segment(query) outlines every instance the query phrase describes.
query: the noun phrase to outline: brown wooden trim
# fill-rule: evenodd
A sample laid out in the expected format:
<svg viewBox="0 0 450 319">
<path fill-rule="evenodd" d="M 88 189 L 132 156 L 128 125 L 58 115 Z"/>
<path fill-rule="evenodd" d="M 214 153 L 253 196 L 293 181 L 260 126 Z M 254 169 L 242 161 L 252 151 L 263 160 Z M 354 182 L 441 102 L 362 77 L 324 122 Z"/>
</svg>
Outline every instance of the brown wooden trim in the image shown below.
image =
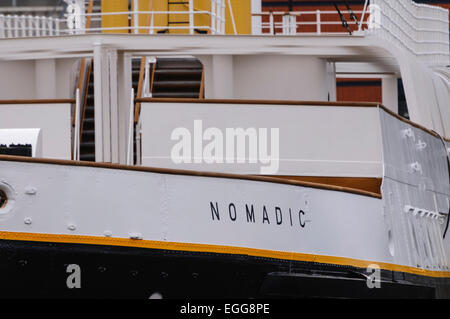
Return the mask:
<svg viewBox="0 0 450 319">
<path fill-rule="evenodd" d="M 80 91 L 82 94 L 83 84 L 85 81 L 86 62 L 86 58 L 82 58 L 80 64 L 80 70 L 78 80 L 77 87 Z"/>
<path fill-rule="evenodd" d="M 307 176 L 276 176 L 278 178 L 295 181 L 303 182 L 307 182 L 319 184 L 330 185 L 341 187 L 356 189 L 373 193 L 381 195 L 381 190 L 382 178 L 353 177 L 343 177 Z"/>
<path fill-rule="evenodd" d="M 205 69 L 203 68 L 202 70 L 201 81 L 199 93 L 199 99 L 204 99 L 204 94 L 205 78 Z"/>
<path fill-rule="evenodd" d="M 13 104 L 72 104 L 76 103 L 76 99 L 25 99 L 21 100 L 19 99 L 16 99 L 12 100 L 0 100 L 0 105 Z"/>
<path fill-rule="evenodd" d="M 136 98 L 141 98 L 142 96 L 142 89 L 144 77 L 145 69 L 146 57 L 142 57 L 141 59 L 139 75 L 137 92 L 136 93 Z M 140 104 L 139 102 L 135 102 L 134 121 L 136 124 L 138 120 L 140 112 Z"/>
<path fill-rule="evenodd" d="M 425 127 L 419 124 L 405 118 L 397 114 L 386 107 L 382 105 L 379 107 L 389 114 L 395 117 L 401 121 L 415 127 L 424 131 L 434 136 L 434 137 L 441 138 L 441 137 L 446 141 L 450 141 L 445 137 L 441 136 L 437 133 L 436 132 Z"/>
<path fill-rule="evenodd" d="M 300 105 L 309 106 L 307 105 L 316 106 L 338 106 L 345 107 L 343 106 L 352 107 L 377 107 L 381 104 L 370 102 L 332 102 L 310 101 L 277 100 L 250 100 L 228 99 L 200 99 L 178 98 L 137 98 L 135 102 L 146 103 L 196 103 L 219 104 L 252 104 L 275 105 Z"/>
<path fill-rule="evenodd" d="M 88 14 L 91 14 L 93 12 L 93 8 L 94 0 L 90 0 L 88 6 L 88 11 L 87 9 Z M 91 23 L 91 16 L 88 16 L 86 20 L 86 24 L 85 27 L 86 29 L 90 29 Z M 88 32 L 90 31 L 86 30 L 85 34 L 90 33 Z"/>
<path fill-rule="evenodd" d="M 82 108 L 82 115 L 80 125 L 80 135 L 79 140 L 81 144 L 81 140 L 84 127 L 85 115 L 86 110 L 87 106 L 87 102 L 90 79 L 90 78 L 92 71 L 93 65 L 93 61 L 89 61 L 89 66 L 87 70 L 87 75 L 84 88 L 84 94 Z"/>
<path fill-rule="evenodd" d="M 78 78 L 78 82 L 77 87 L 81 95 L 82 93 L 83 95 L 83 84 L 85 81 L 86 63 L 86 59 L 84 58 L 82 58 L 80 64 L 80 70 Z M 72 126 L 75 126 L 76 116 L 75 111 L 76 113 L 76 108 L 73 109 L 72 120 Z"/>
<path fill-rule="evenodd" d="M 65 160 L 49 159 L 25 157 L 18 156 L 0 155 L 0 161 L 25 162 L 29 163 L 48 164 L 71 166 L 90 167 L 110 169 L 134 171 L 154 173 L 163 174 L 192 176 L 203 177 L 220 178 L 255 181 L 306 187 L 333 191 L 337 191 L 381 199 L 382 197 L 380 194 L 344 187 L 299 181 L 294 181 L 275 177 L 247 175 L 241 175 L 224 173 L 204 172 L 158 168 L 138 166 L 129 166 L 120 164 L 104 163 L 77 161 Z"/>
<path fill-rule="evenodd" d="M 151 77 L 150 88 L 150 92 L 153 92 L 154 82 L 156 66 L 156 63 L 152 63 L 151 72 Z"/>
</svg>

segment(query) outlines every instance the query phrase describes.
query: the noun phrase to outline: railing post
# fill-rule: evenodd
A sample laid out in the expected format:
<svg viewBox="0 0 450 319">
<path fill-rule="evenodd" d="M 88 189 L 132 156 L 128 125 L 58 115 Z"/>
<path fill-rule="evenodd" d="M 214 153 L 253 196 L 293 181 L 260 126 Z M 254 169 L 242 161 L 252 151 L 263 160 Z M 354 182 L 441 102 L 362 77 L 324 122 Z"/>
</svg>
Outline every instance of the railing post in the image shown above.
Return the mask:
<svg viewBox="0 0 450 319">
<path fill-rule="evenodd" d="M 226 9 L 225 0 L 221 0 L 221 33 L 224 34 L 226 33 L 226 24 L 225 26 L 226 20 Z"/>
<path fill-rule="evenodd" d="M 229 8 L 230 16 L 233 28 L 234 33 L 236 36 L 237 32 L 238 34 L 235 21 L 232 7 L 230 0 L 228 0 L 228 4 Z"/>
<path fill-rule="evenodd" d="M 0 38 L 5 38 L 5 16 L 2 14 L 0 14 Z"/>
<path fill-rule="evenodd" d="M 6 20 L 5 20 L 6 22 L 7 38 L 12 38 L 13 36 L 11 22 L 11 18 L 10 16 L 6 16 Z"/>
<path fill-rule="evenodd" d="M 133 163 L 133 142 L 134 122 L 134 90 L 132 87 L 130 95 L 129 117 L 128 128 L 127 147 L 127 151 L 126 164 L 128 165 L 132 165 Z"/>
<path fill-rule="evenodd" d="M 134 7 L 133 5 L 134 11 L 134 32 L 132 32 L 136 34 L 139 33 L 139 28 L 138 30 L 139 24 L 139 12 L 138 14 L 139 8 L 139 2 L 138 0 L 134 0 Z"/>
<path fill-rule="evenodd" d="M 26 18 L 27 31 L 27 35 L 30 37 L 34 36 L 33 35 L 32 16 L 30 15 L 29 14 Z"/>
<path fill-rule="evenodd" d="M 22 14 L 19 18 L 20 29 L 20 33 L 22 37 L 26 37 L 26 29 L 25 16 L 23 15 Z"/>
<path fill-rule="evenodd" d="M 15 38 L 19 37 L 19 17 L 18 15 L 14 15 L 13 18 L 13 35 Z"/>
<path fill-rule="evenodd" d="M 191 35 L 194 34 L 194 26 L 195 28 L 194 21 L 194 6 L 193 1 L 195 0 L 189 0 L 189 32 Z"/>
<path fill-rule="evenodd" d="M 275 34 L 274 19 L 273 13 L 274 12 L 270 11 L 269 16 L 269 20 L 270 34 L 273 35 Z"/>
<path fill-rule="evenodd" d="M 316 27 L 317 34 L 321 34 L 321 12 L 322 11 L 318 10 L 316 12 L 316 17 L 317 29 Z"/>
<path fill-rule="evenodd" d="M 37 36 L 41 36 L 40 28 L 40 24 L 39 21 L 40 21 L 39 17 L 33 17 L 34 27 L 36 37 Z"/>
<path fill-rule="evenodd" d="M 75 117 L 75 125 L 73 135 L 73 144 L 74 142 L 73 149 L 73 160 L 78 161 L 79 161 L 80 149 L 80 112 L 80 91 L 78 87 L 76 90 L 76 96 Z"/>
<path fill-rule="evenodd" d="M 367 10 L 367 8 L 369 0 L 365 0 L 365 2 L 363 10 L 361 17 L 360 25 L 359 26 L 359 30 L 357 31 L 362 31 L 364 21 L 366 12 Z"/>
</svg>

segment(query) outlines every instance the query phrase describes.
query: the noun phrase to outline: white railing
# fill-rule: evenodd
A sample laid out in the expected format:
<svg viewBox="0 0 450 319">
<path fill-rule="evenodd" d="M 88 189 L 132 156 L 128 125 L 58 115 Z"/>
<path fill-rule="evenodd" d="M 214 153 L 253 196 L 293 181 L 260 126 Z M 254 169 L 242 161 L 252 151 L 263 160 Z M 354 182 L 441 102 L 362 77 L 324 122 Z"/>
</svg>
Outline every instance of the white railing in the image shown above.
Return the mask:
<svg viewBox="0 0 450 319">
<path fill-rule="evenodd" d="M 281 11 L 275 12 L 267 12 L 253 13 L 253 17 L 261 17 L 261 23 L 256 25 L 256 34 L 268 34 L 272 35 L 276 34 L 289 35 L 302 34 L 306 33 L 325 34 L 331 33 L 336 34 L 349 34 L 349 31 L 344 27 L 337 11 L 327 11 L 318 10 L 314 11 L 293 11 L 285 12 Z M 342 12 L 352 33 L 358 31 L 361 23 L 361 18 L 363 11 L 351 11 L 358 17 L 358 21 L 353 20 L 350 16 L 351 12 L 347 10 Z M 368 23 L 365 18 L 362 23 L 366 28 Z M 333 31 L 325 30 L 333 25 Z"/>
<path fill-rule="evenodd" d="M 65 20 L 56 18 L 46 17 L 25 16 L 11 15 L 13 16 L 5 15 L 0 15 L 0 38 L 34 37 L 47 36 L 55 36 L 63 34 L 64 32 L 61 28 L 65 22 Z"/>
<path fill-rule="evenodd" d="M 87 13 L 88 6 L 79 7 L 73 8 L 65 15 L 65 19 L 61 19 L 48 17 L 44 17 L 9 15 L 0 15 L 0 38 L 34 37 L 45 36 L 54 36 L 72 34 L 101 33 L 106 31 L 111 33 L 118 32 L 123 33 L 124 29 L 128 33 L 144 33 L 153 34 L 159 31 L 185 31 L 190 34 L 195 34 L 196 31 L 209 34 L 225 34 L 225 19 L 226 5 L 231 7 L 230 1 L 226 4 L 226 0 L 210 0 L 210 10 L 200 10 L 194 7 L 194 0 L 189 0 L 185 10 L 175 11 L 136 11 L 114 12 L 101 12 Z M 106 16 L 126 16 L 128 20 L 127 26 L 119 27 L 101 27 L 101 24 L 97 23 L 98 27 L 92 27 L 86 28 L 86 22 L 88 19 L 93 23 L 101 21 Z M 156 25 L 157 18 L 161 16 L 167 17 L 169 15 L 174 20 L 185 22 L 176 24 Z M 145 16 L 148 21 L 145 25 L 139 24 L 141 16 Z M 199 17 L 205 17 L 201 20 Z M 202 20 L 206 22 L 199 23 Z"/>
<path fill-rule="evenodd" d="M 394 43 L 398 46 L 408 50 L 427 64 L 436 65 L 450 65 L 449 36 L 449 11 L 440 7 L 414 3 L 412 0 L 371 0 L 370 13 L 370 22 L 368 34 Z"/>
<path fill-rule="evenodd" d="M 117 12 L 82 14 L 83 18 L 91 17 L 91 21 L 99 21 L 105 16 L 118 16 L 129 15 L 128 19 L 136 21 L 136 17 L 143 15 L 150 17 L 150 24 L 147 26 L 141 26 L 134 24 L 132 26 L 120 27 L 111 27 L 107 28 L 103 27 L 85 29 L 87 28 L 77 28 L 76 33 L 83 33 L 87 32 L 92 33 L 100 33 L 103 31 L 121 31 L 126 30 L 130 33 L 138 33 L 142 30 L 146 31 L 145 33 L 153 34 L 159 30 L 187 30 L 190 34 L 194 34 L 196 30 L 208 31 L 212 34 L 225 34 L 225 18 L 222 16 L 210 11 L 193 11 L 137 11 Z M 186 25 L 169 25 L 159 26 L 154 23 L 155 19 L 160 15 L 166 16 L 170 14 L 174 16 L 189 16 L 189 21 L 186 21 Z M 195 17 L 199 15 L 206 15 L 211 18 L 206 20 L 211 21 L 211 24 L 200 25 L 195 23 Z"/>
</svg>

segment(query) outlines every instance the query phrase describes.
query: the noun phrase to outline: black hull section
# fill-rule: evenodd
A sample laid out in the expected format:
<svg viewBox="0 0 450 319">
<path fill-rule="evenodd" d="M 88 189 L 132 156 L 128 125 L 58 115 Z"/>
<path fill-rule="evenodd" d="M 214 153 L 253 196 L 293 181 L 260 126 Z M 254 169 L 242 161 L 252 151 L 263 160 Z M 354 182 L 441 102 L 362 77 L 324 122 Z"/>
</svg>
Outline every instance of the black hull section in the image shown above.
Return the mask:
<svg viewBox="0 0 450 319">
<path fill-rule="evenodd" d="M 342 266 L 290 261 L 229 254 L 203 253 L 109 246 L 33 242 L 0 240 L 0 298 L 148 298 L 156 293 L 165 298 L 237 299 L 260 298 L 298 298 L 309 297 L 334 298 L 445 298 L 450 296 L 450 279 L 424 277 L 388 271 L 381 271 L 381 288 L 368 289 L 365 269 Z M 80 288 L 69 288 L 67 284 L 68 278 L 76 273 L 68 270 L 69 265 L 79 265 Z"/>
</svg>

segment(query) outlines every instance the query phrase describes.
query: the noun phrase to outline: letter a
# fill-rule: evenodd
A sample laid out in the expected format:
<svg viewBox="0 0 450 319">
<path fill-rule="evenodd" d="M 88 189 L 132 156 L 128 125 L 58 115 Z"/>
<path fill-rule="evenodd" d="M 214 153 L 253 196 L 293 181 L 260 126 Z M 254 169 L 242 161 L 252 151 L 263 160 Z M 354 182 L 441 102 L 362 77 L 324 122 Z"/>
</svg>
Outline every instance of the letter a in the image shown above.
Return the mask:
<svg viewBox="0 0 450 319">
<path fill-rule="evenodd" d="M 68 277 L 66 281 L 67 287 L 70 289 L 77 288 L 81 288 L 81 270 L 79 266 L 80 265 L 72 264 L 68 266 L 66 270 L 67 273 L 71 273 Z"/>
</svg>

